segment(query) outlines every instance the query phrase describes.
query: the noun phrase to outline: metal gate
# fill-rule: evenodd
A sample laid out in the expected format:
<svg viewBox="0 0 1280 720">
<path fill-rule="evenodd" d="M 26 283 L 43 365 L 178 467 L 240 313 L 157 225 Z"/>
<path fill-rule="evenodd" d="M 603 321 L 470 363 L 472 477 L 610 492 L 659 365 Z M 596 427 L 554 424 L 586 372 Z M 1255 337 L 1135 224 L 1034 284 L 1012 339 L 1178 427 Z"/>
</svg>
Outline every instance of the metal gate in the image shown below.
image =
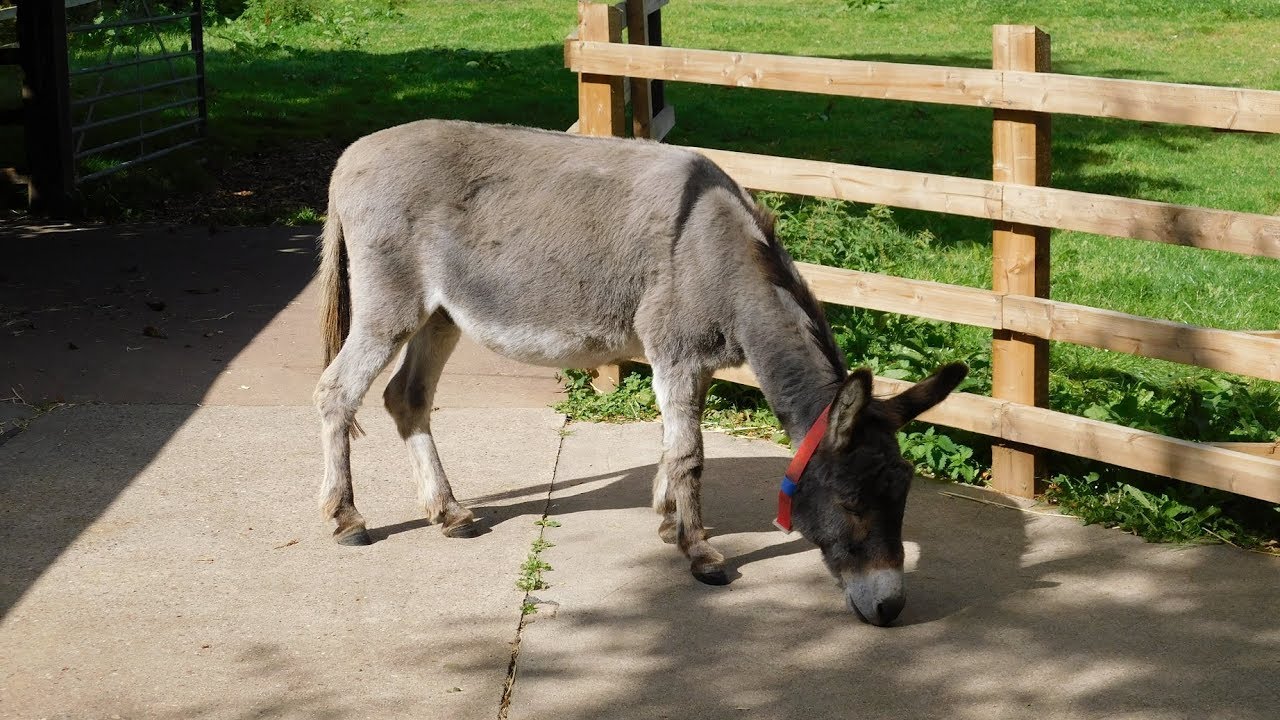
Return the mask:
<svg viewBox="0 0 1280 720">
<path fill-rule="evenodd" d="M 197 143 L 204 137 L 207 123 L 201 0 L 18 0 L 16 11 L 18 45 L 17 56 L 23 70 L 24 121 L 29 172 L 29 199 L 34 209 L 63 210 L 79 185 L 163 156 Z"/>
</svg>

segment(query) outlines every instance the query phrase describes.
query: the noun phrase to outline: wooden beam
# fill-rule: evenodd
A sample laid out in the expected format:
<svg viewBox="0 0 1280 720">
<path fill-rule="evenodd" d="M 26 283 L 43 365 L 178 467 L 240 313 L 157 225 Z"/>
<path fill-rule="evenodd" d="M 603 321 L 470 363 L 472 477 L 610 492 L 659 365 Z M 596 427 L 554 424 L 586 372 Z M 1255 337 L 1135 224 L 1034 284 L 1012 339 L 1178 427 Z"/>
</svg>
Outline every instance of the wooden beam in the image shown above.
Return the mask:
<svg viewBox="0 0 1280 720">
<path fill-rule="evenodd" d="M 1001 296 L 988 290 L 897 277 L 798 262 L 797 267 L 817 298 L 824 302 L 880 311 L 899 313 L 936 320 L 998 329 L 1003 327 L 1001 303 Z"/>
<path fill-rule="evenodd" d="M 1040 338 L 1154 358 L 1280 382 L 1280 334 L 1222 330 L 1150 318 L 1030 296 L 1000 294 L 993 291 L 797 262 L 797 269 L 820 301 L 871 310 L 899 313 L 934 320 L 1009 331 Z"/>
<path fill-rule="evenodd" d="M 922 414 L 920 420 L 1104 462 L 1123 467 L 1273 502 L 1280 502 L 1280 459 L 1272 459 L 1275 454 L 1255 452 L 1261 448 L 1237 448 L 1228 443 L 1205 444 L 1186 441 L 1049 410 L 967 393 L 952 393 L 946 400 Z M 712 377 L 755 387 L 760 385 L 749 367 L 743 366 L 717 371 Z M 876 376 L 873 391 L 877 396 L 895 395 L 911 388 L 911 382 Z M 1247 442 L 1248 446 L 1272 445 Z M 646 362 L 644 358 L 635 358 L 634 362 Z"/>
<path fill-rule="evenodd" d="M 578 83 L 579 110 L 578 133 L 591 136 L 624 136 L 624 115 L 622 78 L 590 73 L 580 73 Z M 579 36 L 587 40 L 599 40 L 610 42 L 620 38 L 622 24 L 616 17 L 615 9 L 608 5 L 579 1 Z"/>
<path fill-rule="evenodd" d="M 964 393 L 954 393 L 945 402 L 920 416 L 922 420 L 998 437 L 1024 444 L 1073 455 L 1273 502 L 1280 502 L 1280 461 L 1205 444 L 1186 441 L 1041 408 Z M 876 391 L 898 393 L 910 387 L 912 383 L 877 377 Z M 993 424 L 998 432 L 990 433 Z"/>
<path fill-rule="evenodd" d="M 1217 442 L 1207 443 L 1208 445 L 1251 455 L 1269 458 L 1280 461 L 1280 438 L 1273 442 Z"/>
<path fill-rule="evenodd" d="M 649 130 L 649 138 L 656 141 L 662 141 L 675 125 L 674 105 L 665 105 L 652 120 Z"/>
<path fill-rule="evenodd" d="M 1126 119 L 1280 134 L 1280 91 L 1245 89 L 986 69 L 816 58 L 665 47 L 637 47 L 588 41 L 584 38 L 566 46 L 566 63 L 575 71 L 686 82 L 847 96 Z"/>
<path fill-rule="evenodd" d="M 579 118 L 572 128 L 575 133 L 590 136 L 625 136 L 624 84 L 621 77 L 580 72 L 578 82 Z M 625 21 L 625 3 L 617 6 L 580 1 L 578 5 L 579 15 L 578 36 L 585 40 L 613 43 L 619 42 Z M 592 385 L 599 392 L 609 392 L 617 388 L 624 370 L 620 364 L 600 366 L 592 371 Z"/>
<path fill-rule="evenodd" d="M 1116 197 L 1044 187 L 1015 185 L 986 180 L 692 147 L 715 162 L 742 185 L 752 189 L 808 195 L 1087 232 L 1280 259 L 1280 216 L 1251 214 Z"/>
<path fill-rule="evenodd" d="M 1004 329 L 1036 337 L 1154 358 L 1280 382 L 1280 338 L 1249 332 L 1220 330 L 1032 297 L 1010 295 L 1004 298 L 1001 309 L 1001 321 Z"/>
<path fill-rule="evenodd" d="M 655 114 L 651 88 L 652 83 L 659 82 L 645 78 L 629 78 L 632 114 L 633 136 L 640 138 L 652 138 L 652 124 Z M 649 41 L 648 12 L 644 0 L 627 0 L 625 4 L 628 42 L 633 45 L 647 45 Z"/>
<path fill-rule="evenodd" d="M 860 97 L 991 107 L 999 94 L 1000 75 L 989 70 L 801 57 L 652 46 L 613 45 L 588 41 L 584 38 L 566 46 L 566 60 L 573 71 L 686 82 Z"/>
<path fill-rule="evenodd" d="M 993 180 L 1001 183 L 1034 186 L 1048 185 L 1050 174 L 1050 115 L 1016 110 L 996 109 L 993 121 Z M 998 294 L 1047 298 L 1049 294 L 1050 228 L 1001 221 L 993 226 L 992 290 Z M 992 342 L 992 395 L 997 398 L 1040 407 L 1048 405 L 1049 349 L 1046 339 L 1006 328 L 994 330 Z M 994 68 L 1049 72 L 1049 37 L 1034 26 L 996 25 L 993 30 L 993 62 Z M 1029 448 L 998 442 L 992 449 L 992 486 L 999 491 L 1024 498 L 1035 496 L 1037 480 L 1045 478 L 1044 454 Z"/>
<path fill-rule="evenodd" d="M 1243 254 L 1280 258 L 1280 217 L 1236 212 L 1048 188 L 1004 186 L 1002 196 L 1001 219 L 1015 222 Z"/>
<path fill-rule="evenodd" d="M 1237 88 L 1052 74 L 1009 72 L 1003 74 L 1002 104 L 1007 107 L 1049 113 L 1111 118 L 1267 133 L 1280 133 L 1280 92 Z"/>
</svg>

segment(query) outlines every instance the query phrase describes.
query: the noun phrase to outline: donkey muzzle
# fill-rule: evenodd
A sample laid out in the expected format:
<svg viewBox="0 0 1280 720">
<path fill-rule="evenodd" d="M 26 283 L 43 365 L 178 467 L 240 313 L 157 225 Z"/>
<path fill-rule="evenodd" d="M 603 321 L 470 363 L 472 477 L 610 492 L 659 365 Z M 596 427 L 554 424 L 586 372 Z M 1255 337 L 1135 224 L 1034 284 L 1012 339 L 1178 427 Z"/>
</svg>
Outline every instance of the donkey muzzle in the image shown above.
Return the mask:
<svg viewBox="0 0 1280 720">
<path fill-rule="evenodd" d="M 905 597 L 903 585 L 903 572 L 899 569 L 883 569 L 864 573 L 843 575 L 846 604 L 865 622 L 878 626 L 887 626 L 899 615 L 905 604 Z"/>
</svg>

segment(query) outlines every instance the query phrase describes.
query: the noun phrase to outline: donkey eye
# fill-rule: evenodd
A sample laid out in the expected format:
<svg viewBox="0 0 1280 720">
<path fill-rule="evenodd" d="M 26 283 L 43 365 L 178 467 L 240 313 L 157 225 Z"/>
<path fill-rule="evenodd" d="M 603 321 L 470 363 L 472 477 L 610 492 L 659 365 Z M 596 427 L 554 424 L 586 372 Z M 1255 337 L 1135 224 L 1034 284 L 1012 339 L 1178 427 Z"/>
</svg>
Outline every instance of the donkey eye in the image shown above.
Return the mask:
<svg viewBox="0 0 1280 720">
<path fill-rule="evenodd" d="M 846 512 L 851 514 L 858 515 L 859 511 L 858 507 L 851 501 L 840 501 L 840 507 Z"/>
</svg>

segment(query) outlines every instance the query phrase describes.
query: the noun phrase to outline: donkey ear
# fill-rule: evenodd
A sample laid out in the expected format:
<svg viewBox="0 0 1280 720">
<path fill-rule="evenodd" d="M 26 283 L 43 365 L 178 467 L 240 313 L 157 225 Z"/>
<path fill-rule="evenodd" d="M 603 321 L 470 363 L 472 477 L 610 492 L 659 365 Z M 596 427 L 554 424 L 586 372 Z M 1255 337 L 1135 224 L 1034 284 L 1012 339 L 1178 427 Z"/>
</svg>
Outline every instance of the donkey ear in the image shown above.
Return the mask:
<svg viewBox="0 0 1280 720">
<path fill-rule="evenodd" d="M 832 402 L 825 439 L 828 446 L 837 451 L 841 451 L 851 442 L 853 429 L 859 416 L 871 401 L 872 373 L 868 368 L 861 368 L 848 376 Z"/>
<path fill-rule="evenodd" d="M 899 427 L 909 422 L 925 411 L 943 401 L 967 375 L 969 369 L 964 363 L 956 362 L 942 367 L 928 378 L 886 402 L 890 415 Z"/>
</svg>

